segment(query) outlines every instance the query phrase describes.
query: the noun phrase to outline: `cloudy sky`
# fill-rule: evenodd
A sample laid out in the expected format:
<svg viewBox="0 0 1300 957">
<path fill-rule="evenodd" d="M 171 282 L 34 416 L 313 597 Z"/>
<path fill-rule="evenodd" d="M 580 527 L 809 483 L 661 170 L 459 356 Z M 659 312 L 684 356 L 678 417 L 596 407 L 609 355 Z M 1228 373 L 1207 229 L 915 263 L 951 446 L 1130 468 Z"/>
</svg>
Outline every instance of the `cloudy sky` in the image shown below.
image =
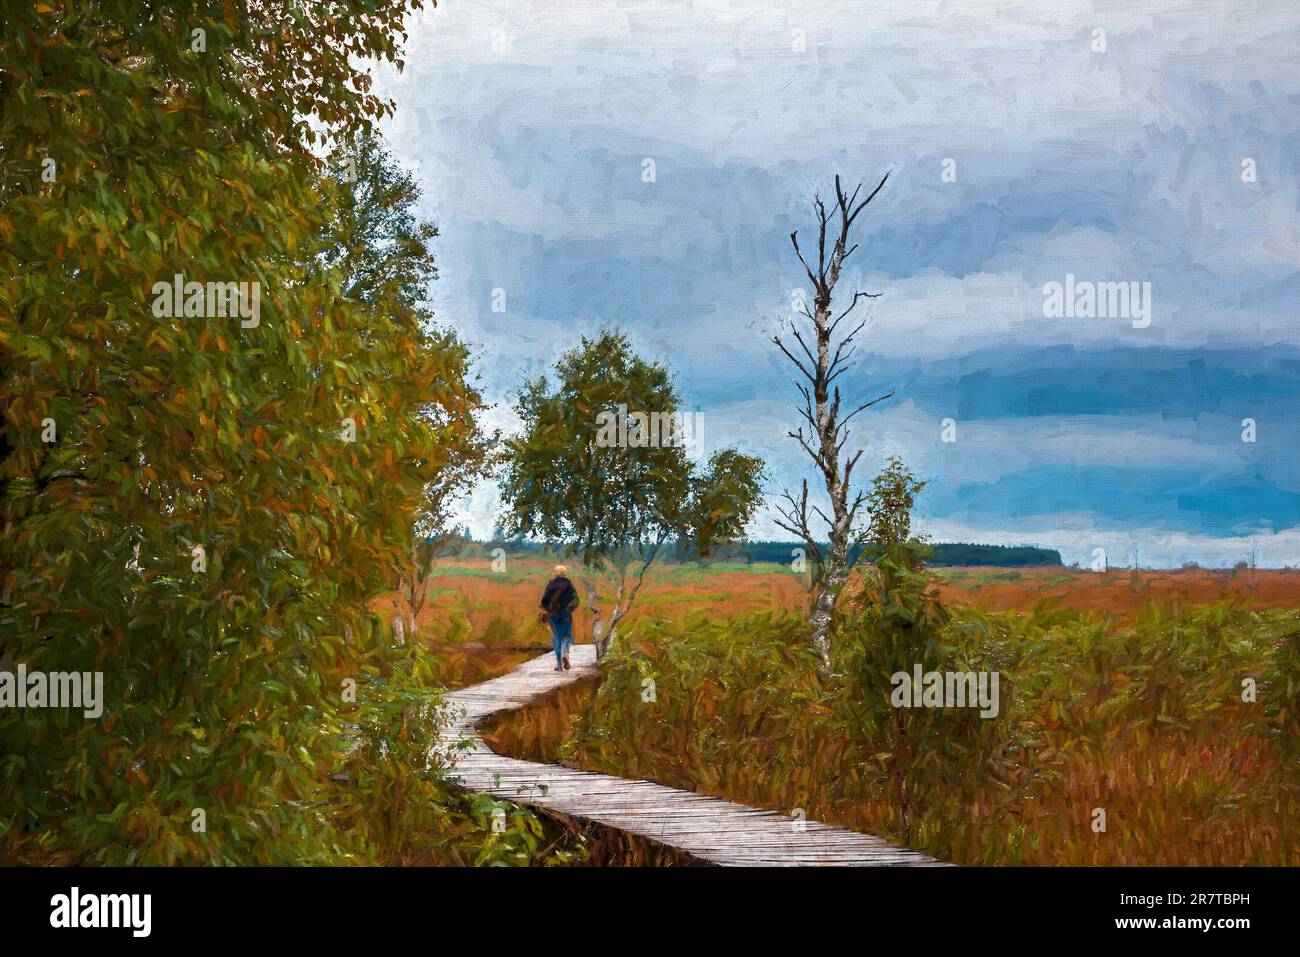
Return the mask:
<svg viewBox="0 0 1300 957">
<path fill-rule="evenodd" d="M 441 235 L 433 309 L 475 346 L 496 423 L 510 427 L 509 398 L 523 376 L 539 373 L 583 334 L 617 323 L 642 350 L 673 367 L 688 409 L 699 412 L 706 449 L 739 444 L 769 462 L 772 494 L 809 473 L 787 431 L 797 425 L 791 371 L 769 338 L 793 319 L 791 294 L 803 276 L 787 235 L 813 236 L 812 193 L 830 194 L 834 178 L 890 182 L 862 218 L 862 240 L 839 289 L 877 292 L 857 367 L 843 380 L 851 396 L 898 395 L 854 420 L 868 473 L 897 453 L 930 482 L 918 505 L 924 527 L 938 540 L 1045 545 L 1084 565 L 1103 547 L 1112 565 L 1229 564 L 1255 554 L 1261 565 L 1300 564 L 1300 8 L 1291 0 L 798 0 L 449 0 L 411 20 L 406 71 L 380 71 L 379 86 L 399 107 L 384 131 L 396 156 L 416 174 Z M 1150 319 L 1044 316 L 1045 284 L 1075 282 L 1150 283 Z M 485 487 L 465 511 L 476 533 L 491 531 L 494 495 Z M 751 534 L 786 539 L 764 514 Z M 944 419 L 955 421 L 956 442 L 942 442 Z M 1254 419 L 1254 442 L 1243 441 L 1243 419 Z"/>
</svg>

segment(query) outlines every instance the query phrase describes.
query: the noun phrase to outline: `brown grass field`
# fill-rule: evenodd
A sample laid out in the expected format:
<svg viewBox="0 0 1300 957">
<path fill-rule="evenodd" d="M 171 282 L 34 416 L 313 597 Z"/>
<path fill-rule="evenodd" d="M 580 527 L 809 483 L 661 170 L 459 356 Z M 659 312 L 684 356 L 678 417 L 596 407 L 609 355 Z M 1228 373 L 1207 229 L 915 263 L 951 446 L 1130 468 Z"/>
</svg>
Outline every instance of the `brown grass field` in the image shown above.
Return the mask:
<svg viewBox="0 0 1300 957">
<path fill-rule="evenodd" d="M 1283 702 L 1271 725 L 1254 724 L 1235 708 L 1195 718 L 1182 736 L 1165 734 L 1155 711 L 1118 716 L 1108 710 L 1111 695 L 1126 682 L 1152 682 L 1152 659 L 1117 660 L 1092 691 L 1088 662 L 1061 643 L 1048 663 L 1075 691 L 1047 692 L 1024 718 L 1038 745 L 1001 766 L 1005 786 L 990 778 L 959 794 L 934 793 L 950 803 L 949 816 L 908 833 L 899 823 L 897 809 L 863 770 L 865 756 L 850 727 L 830 724 L 793 700 L 820 693 L 794 672 L 785 691 L 786 671 L 762 674 L 764 650 L 746 660 L 746 638 L 724 651 L 706 635 L 690 649 L 679 643 L 703 634 L 703 628 L 751 613 L 802 609 L 805 585 L 781 566 L 668 566 L 652 571 L 619 640 L 665 681 L 678 681 L 664 698 L 684 702 L 683 709 L 646 717 L 623 664 L 599 683 L 585 682 L 492 723 L 485 736 L 501 753 L 651 780 L 777 810 L 800 806 L 812 817 L 884 836 L 962 864 L 1233 866 L 1300 863 L 1294 824 L 1300 793 L 1294 768 L 1283 767 L 1277 742 L 1293 736 L 1295 704 Z M 1300 610 L 1300 570 L 1085 571 L 1061 568 L 935 568 L 938 593 L 949 609 L 1011 614 L 1042 623 L 1061 611 L 1093 613 L 1106 635 L 1130 634 L 1153 607 L 1179 621 L 1207 606 L 1286 611 Z M 439 675 L 449 688 L 487 679 L 549 649 L 549 634 L 536 620 L 537 599 L 550 573 L 551 561 L 512 561 L 509 574 L 493 574 L 486 561 L 464 560 L 443 565 L 418 623 L 417 639 L 439 659 Z M 1103 801 L 1112 816 L 1113 839 L 1098 841 L 1079 812 Z M 574 624 L 578 641 L 590 640 L 590 616 L 584 607 Z M 728 676 L 711 673 L 712 661 L 750 661 Z M 1176 670 L 1155 695 L 1180 693 Z M 396 615 L 402 604 L 392 597 L 381 608 Z M 1181 639 L 1168 647 L 1173 661 L 1182 655 Z"/>
<path fill-rule="evenodd" d="M 953 606 L 967 604 L 985 611 L 1026 611 L 1056 607 L 1097 612 L 1112 617 L 1116 624 L 1129 623 L 1152 602 L 1177 613 L 1225 599 L 1237 599 L 1256 609 L 1300 608 L 1300 570 L 1113 570 L 1101 573 L 1061 567 L 1015 568 L 935 568 L 941 600 Z M 423 645 L 440 653 L 449 687 L 457 687 L 505 673 L 520 662 L 549 648 L 548 630 L 536 621 L 537 603 L 554 563 L 549 560 L 512 559 L 507 573 L 492 573 L 488 559 L 448 560 L 439 567 L 429 598 L 417 621 L 417 633 Z M 801 609 L 806 599 L 806 583 L 780 565 L 719 563 L 709 566 L 666 566 L 651 569 L 627 623 L 634 633 L 639 621 L 681 621 L 701 612 L 729 618 L 751 611 Z M 583 606 L 574 620 L 577 641 L 590 641 L 591 620 L 583 586 Z M 403 603 L 393 595 L 377 605 L 382 614 L 395 616 Z M 582 574 L 576 570 L 573 575 L 582 586 Z"/>
</svg>

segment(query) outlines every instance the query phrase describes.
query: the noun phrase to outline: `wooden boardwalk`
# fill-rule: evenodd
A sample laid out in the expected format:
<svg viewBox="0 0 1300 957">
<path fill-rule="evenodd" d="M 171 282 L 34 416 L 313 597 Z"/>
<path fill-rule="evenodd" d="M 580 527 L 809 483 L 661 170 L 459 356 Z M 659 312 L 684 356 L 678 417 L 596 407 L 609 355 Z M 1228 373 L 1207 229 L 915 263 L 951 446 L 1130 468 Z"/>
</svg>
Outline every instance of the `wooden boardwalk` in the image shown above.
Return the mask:
<svg viewBox="0 0 1300 957">
<path fill-rule="evenodd" d="M 548 654 L 523 664 L 507 675 L 448 694 L 455 718 L 444 731 L 438 744 L 448 754 L 457 742 L 468 742 L 469 749 L 455 753 L 453 775 L 462 788 L 616 829 L 669 846 L 701 862 L 729 866 L 946 866 L 943 862 L 897 846 L 873 836 L 652 783 L 508 758 L 492 753 L 477 732 L 481 723 L 495 713 L 522 708 L 534 699 L 596 671 L 594 645 L 574 645 L 571 652 L 572 671 L 554 672 L 554 655 Z"/>
</svg>

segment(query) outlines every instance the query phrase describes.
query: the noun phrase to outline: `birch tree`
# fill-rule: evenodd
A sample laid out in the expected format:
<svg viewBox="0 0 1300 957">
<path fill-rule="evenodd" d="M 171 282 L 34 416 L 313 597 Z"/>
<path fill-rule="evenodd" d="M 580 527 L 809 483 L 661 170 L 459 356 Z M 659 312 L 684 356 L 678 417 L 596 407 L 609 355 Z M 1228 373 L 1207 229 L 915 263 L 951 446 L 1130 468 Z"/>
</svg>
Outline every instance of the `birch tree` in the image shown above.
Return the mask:
<svg viewBox="0 0 1300 957">
<path fill-rule="evenodd" d="M 876 298 L 878 294 L 856 291 L 837 315 L 833 305 L 844 264 L 858 247 L 850 238 L 859 216 L 881 191 L 889 177 L 885 174 L 874 189 L 860 201 L 861 184 L 848 195 L 835 177 L 835 204 L 829 208 L 817 194 L 813 204 L 818 223 L 817 248 L 812 263 L 799 243 L 797 230 L 790 233 L 791 244 L 811 286 L 811 310 L 806 299 L 797 307 L 801 317 L 791 325 L 792 347 L 778 334 L 772 340 L 799 373 L 794 380 L 803 400 L 800 427 L 788 434 L 797 441 L 820 475 L 829 512 L 809 500 L 808 480 L 803 480 L 798 494 L 785 490 L 777 524 L 803 541 L 811 561 L 812 577 L 808 618 L 809 640 L 825 672 L 831 671 L 830 635 L 837 602 L 865 533 L 859 523 L 866 492 L 853 490 L 853 472 L 864 450 L 844 450 L 850 436 L 849 423 L 862 412 L 894 395 L 892 390 L 855 405 L 845 401 L 838 381 L 850 367 L 860 334 L 868 320 L 855 318 L 854 311 L 862 299 Z"/>
<path fill-rule="evenodd" d="M 643 584 L 649 567 L 670 548 L 692 548 L 699 554 L 742 535 L 761 498 L 762 461 L 733 449 L 720 450 L 701 466 L 694 464 L 679 437 L 679 399 L 667 369 L 633 354 L 624 335 L 609 330 L 569 351 L 557 364 L 553 381 L 543 377 L 526 383 L 515 406 L 524 431 L 508 441 L 501 496 L 508 508 L 502 523 L 507 535 L 538 538 L 580 558 L 588 573 L 586 582 L 598 657 L 607 653 Z M 603 582 L 614 593 L 607 620 L 596 587 Z"/>
<path fill-rule="evenodd" d="M 399 165 L 376 132 L 366 131 L 341 145 L 330 161 L 332 210 L 321 263 L 337 271 L 347 297 L 375 306 L 394 300 L 402 307 L 394 316 L 419 328 L 446 359 L 438 383 L 428 383 L 432 399 L 409 413 L 441 437 L 446 455 L 433 481 L 424 488 L 408 561 L 403 563 L 396 581 L 397 591 L 404 604 L 405 634 L 414 636 L 439 559 L 455 551 L 464 538 L 451 522 L 454 503 L 493 471 L 499 435 L 482 430 L 479 419 L 486 407 L 476 387 L 469 349 L 450 328 L 439 325 L 427 305 L 431 284 L 438 277 L 432 242 L 439 234 L 435 225 L 419 216 L 420 189 L 413 176 Z"/>
</svg>

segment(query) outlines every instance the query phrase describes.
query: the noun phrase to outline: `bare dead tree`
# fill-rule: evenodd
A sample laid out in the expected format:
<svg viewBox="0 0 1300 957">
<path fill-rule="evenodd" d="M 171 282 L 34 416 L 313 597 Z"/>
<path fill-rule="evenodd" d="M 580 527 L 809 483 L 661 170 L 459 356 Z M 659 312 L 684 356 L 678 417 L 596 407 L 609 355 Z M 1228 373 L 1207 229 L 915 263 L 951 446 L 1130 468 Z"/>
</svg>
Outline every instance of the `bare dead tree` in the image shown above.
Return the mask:
<svg viewBox="0 0 1300 957">
<path fill-rule="evenodd" d="M 810 265 L 799 244 L 797 229 L 789 237 L 814 291 L 812 311 L 804 301 L 798 310 L 808 321 L 807 326 L 796 320 L 791 330 L 803 356 L 795 355 L 778 334 L 772 340 L 802 375 L 794 380 L 805 402 L 799 411 L 805 423 L 791 433 L 821 473 L 830 507 L 829 515 L 815 504 L 810 508 L 806 478 L 797 497 L 788 490 L 782 493 L 787 505 L 778 507 L 780 527 L 799 537 L 805 544 L 812 568 L 809 639 L 824 672 L 830 672 L 830 633 L 837 601 L 851 567 L 850 558 L 862 535 L 857 522 L 866 491 L 852 492 L 851 477 L 863 450 L 845 454 L 843 450 L 849 436 L 848 424 L 856 415 L 894 395 L 893 390 L 863 403 L 841 417 L 841 392 L 836 380 L 848 369 L 866 318 L 842 334 L 841 325 L 863 298 L 876 298 L 879 294 L 856 291 L 848 305 L 835 317 L 832 313 L 832 301 L 844 262 L 857 248 L 857 244 L 849 245 L 852 228 L 859 215 L 888 181 L 888 172 L 866 198 L 858 202 L 861 184 L 848 196 L 842 188 L 839 175 L 835 180 L 836 202 L 831 211 L 816 194 L 814 204 L 819 226 L 816 268 Z M 825 553 L 812 527 L 814 513 L 827 525 Z"/>
</svg>

